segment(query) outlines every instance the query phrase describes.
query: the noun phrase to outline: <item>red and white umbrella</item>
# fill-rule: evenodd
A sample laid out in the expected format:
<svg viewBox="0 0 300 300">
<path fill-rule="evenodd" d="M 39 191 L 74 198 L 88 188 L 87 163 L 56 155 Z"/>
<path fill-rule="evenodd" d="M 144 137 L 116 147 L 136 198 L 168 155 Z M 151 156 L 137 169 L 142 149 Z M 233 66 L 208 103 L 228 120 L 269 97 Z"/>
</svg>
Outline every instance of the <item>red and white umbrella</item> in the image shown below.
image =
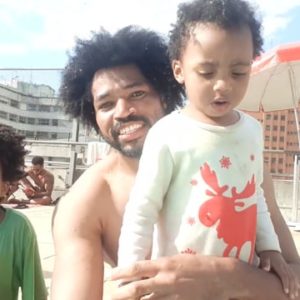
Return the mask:
<svg viewBox="0 0 300 300">
<path fill-rule="evenodd" d="M 253 62 L 250 80 L 247 92 L 239 108 L 250 111 L 273 111 L 287 109 L 294 109 L 296 122 L 299 146 L 300 149 L 300 135 L 298 111 L 298 106 L 300 98 L 300 43 L 283 45 L 263 54 Z M 293 200 L 292 211 L 293 221 L 297 221 L 299 193 L 299 177 L 300 171 L 299 156 L 295 156 L 294 171 Z"/>
<path fill-rule="evenodd" d="M 262 109 L 265 111 L 273 111 L 293 108 L 297 108 L 300 95 L 300 43 L 289 44 L 280 46 L 263 54 L 253 62 L 251 76 L 247 92 L 239 108 L 250 111 L 258 111 Z"/>
</svg>

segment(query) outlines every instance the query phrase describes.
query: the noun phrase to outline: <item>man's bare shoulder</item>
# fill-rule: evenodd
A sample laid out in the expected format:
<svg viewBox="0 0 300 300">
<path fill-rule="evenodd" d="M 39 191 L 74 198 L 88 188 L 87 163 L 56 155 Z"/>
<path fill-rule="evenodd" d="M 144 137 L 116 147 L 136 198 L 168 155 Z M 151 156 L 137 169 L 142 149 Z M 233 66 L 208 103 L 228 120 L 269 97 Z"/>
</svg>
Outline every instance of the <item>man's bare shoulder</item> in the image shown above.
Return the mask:
<svg viewBox="0 0 300 300">
<path fill-rule="evenodd" d="M 81 231 L 84 227 L 85 231 L 89 229 L 94 231 L 97 227 L 98 232 L 102 231 L 102 224 L 105 217 L 112 206 L 112 200 L 110 188 L 110 185 L 107 180 L 108 173 L 111 172 L 114 167 L 115 158 L 109 155 L 108 157 L 98 162 L 87 169 L 72 186 L 66 195 L 61 198 L 57 206 L 54 219 L 54 227 L 63 227 L 67 223 L 69 228 L 78 228 L 79 225 Z M 83 226 L 78 224 L 86 224 Z"/>
<path fill-rule="evenodd" d="M 105 202 L 102 200 L 109 200 L 110 196 L 110 186 L 107 179 L 110 173 L 113 172 L 115 163 L 115 158 L 110 155 L 102 160 L 97 162 L 86 170 L 78 179 L 72 186 L 69 191 L 60 201 L 63 202 L 68 202 L 68 205 L 76 205 L 76 207 L 89 206 L 85 209 L 89 209 L 94 210 L 98 207 L 98 205 L 102 206 L 100 202 Z"/>
<path fill-rule="evenodd" d="M 54 180 L 54 176 L 52 172 L 46 169 L 43 169 L 41 173 L 42 176 L 46 179 L 50 180 Z"/>
</svg>

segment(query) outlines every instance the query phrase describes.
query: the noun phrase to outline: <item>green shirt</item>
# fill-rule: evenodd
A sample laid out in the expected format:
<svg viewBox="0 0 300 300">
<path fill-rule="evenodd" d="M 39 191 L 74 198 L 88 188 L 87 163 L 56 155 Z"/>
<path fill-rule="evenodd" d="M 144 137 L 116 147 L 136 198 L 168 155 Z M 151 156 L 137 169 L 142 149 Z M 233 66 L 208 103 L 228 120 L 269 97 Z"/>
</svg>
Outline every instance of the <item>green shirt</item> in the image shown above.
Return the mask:
<svg viewBox="0 0 300 300">
<path fill-rule="evenodd" d="M 17 300 L 19 287 L 22 289 L 22 300 L 42 300 L 47 299 L 47 293 L 43 276 L 38 248 L 36 236 L 35 232 L 29 220 L 22 214 L 9 208 L 6 208 L 5 216 L 3 220 L 0 224 L 0 299 L 7 300 Z"/>
</svg>

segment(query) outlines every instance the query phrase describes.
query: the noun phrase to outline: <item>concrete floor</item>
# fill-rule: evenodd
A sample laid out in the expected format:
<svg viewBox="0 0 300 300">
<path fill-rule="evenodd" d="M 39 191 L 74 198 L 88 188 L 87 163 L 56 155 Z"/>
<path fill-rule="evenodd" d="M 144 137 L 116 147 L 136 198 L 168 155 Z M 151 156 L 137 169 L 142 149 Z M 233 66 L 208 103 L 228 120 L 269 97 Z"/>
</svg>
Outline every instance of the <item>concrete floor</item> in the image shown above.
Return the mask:
<svg viewBox="0 0 300 300">
<path fill-rule="evenodd" d="M 33 225 L 35 229 L 37 235 L 40 253 L 43 270 L 47 288 L 50 294 L 50 289 L 54 260 L 55 253 L 52 239 L 51 228 L 51 220 L 54 208 L 53 206 L 34 206 L 27 209 L 19 210 L 23 213 L 29 218 Z M 296 231 L 292 230 L 292 232 L 299 254 L 300 252 L 300 231 Z M 107 294 L 113 287 L 112 283 L 107 283 L 104 288 L 104 299 L 108 299 Z M 108 270 L 109 266 L 106 266 L 106 270 Z"/>
</svg>

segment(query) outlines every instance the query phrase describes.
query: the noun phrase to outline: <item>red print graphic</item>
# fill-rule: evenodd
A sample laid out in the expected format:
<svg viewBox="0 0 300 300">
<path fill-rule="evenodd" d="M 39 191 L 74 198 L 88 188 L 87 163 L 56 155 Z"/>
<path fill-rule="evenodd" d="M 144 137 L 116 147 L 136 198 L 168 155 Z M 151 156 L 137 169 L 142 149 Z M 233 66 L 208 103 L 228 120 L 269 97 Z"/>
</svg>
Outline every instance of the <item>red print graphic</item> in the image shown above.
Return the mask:
<svg viewBox="0 0 300 300">
<path fill-rule="evenodd" d="M 190 183 L 195 186 L 196 185 L 198 184 L 197 180 L 193 179 L 193 181 L 192 179 Z"/>
<path fill-rule="evenodd" d="M 228 169 L 230 167 L 231 163 L 230 158 L 228 157 L 223 156 L 221 160 L 220 158 L 220 163 L 222 168 L 226 168 Z"/>
<path fill-rule="evenodd" d="M 255 160 L 255 156 L 253 154 L 250 156 L 250 160 L 253 161 Z"/>
<path fill-rule="evenodd" d="M 191 217 L 189 217 L 187 221 L 188 224 L 192 226 L 193 225 L 195 224 L 195 218 Z"/>
<path fill-rule="evenodd" d="M 226 185 L 220 187 L 218 181 L 215 171 L 211 170 L 209 165 L 206 162 L 200 169 L 201 174 L 205 183 L 212 189 L 206 190 L 206 194 L 211 198 L 202 204 L 199 210 L 199 219 L 205 226 L 209 227 L 215 224 L 219 219 L 219 223 L 217 226 L 218 238 L 223 239 L 227 245 L 223 253 L 223 256 L 228 256 L 231 250 L 235 247 L 237 247 L 236 258 L 240 258 L 240 252 L 244 244 L 249 241 L 251 242 L 251 250 L 248 261 L 252 262 L 254 250 L 256 231 L 256 203 L 241 211 L 236 211 L 236 207 L 244 207 L 244 202 L 236 200 L 239 200 L 247 198 L 253 195 L 255 191 L 255 181 L 253 175 L 250 182 L 247 183 L 243 191 L 238 193 L 235 186 L 231 188 L 231 196 L 229 197 L 223 194 L 230 188 Z"/>
<path fill-rule="evenodd" d="M 180 252 L 183 254 L 191 254 L 195 255 L 196 253 L 197 252 L 189 248 L 186 249 Z"/>
</svg>

